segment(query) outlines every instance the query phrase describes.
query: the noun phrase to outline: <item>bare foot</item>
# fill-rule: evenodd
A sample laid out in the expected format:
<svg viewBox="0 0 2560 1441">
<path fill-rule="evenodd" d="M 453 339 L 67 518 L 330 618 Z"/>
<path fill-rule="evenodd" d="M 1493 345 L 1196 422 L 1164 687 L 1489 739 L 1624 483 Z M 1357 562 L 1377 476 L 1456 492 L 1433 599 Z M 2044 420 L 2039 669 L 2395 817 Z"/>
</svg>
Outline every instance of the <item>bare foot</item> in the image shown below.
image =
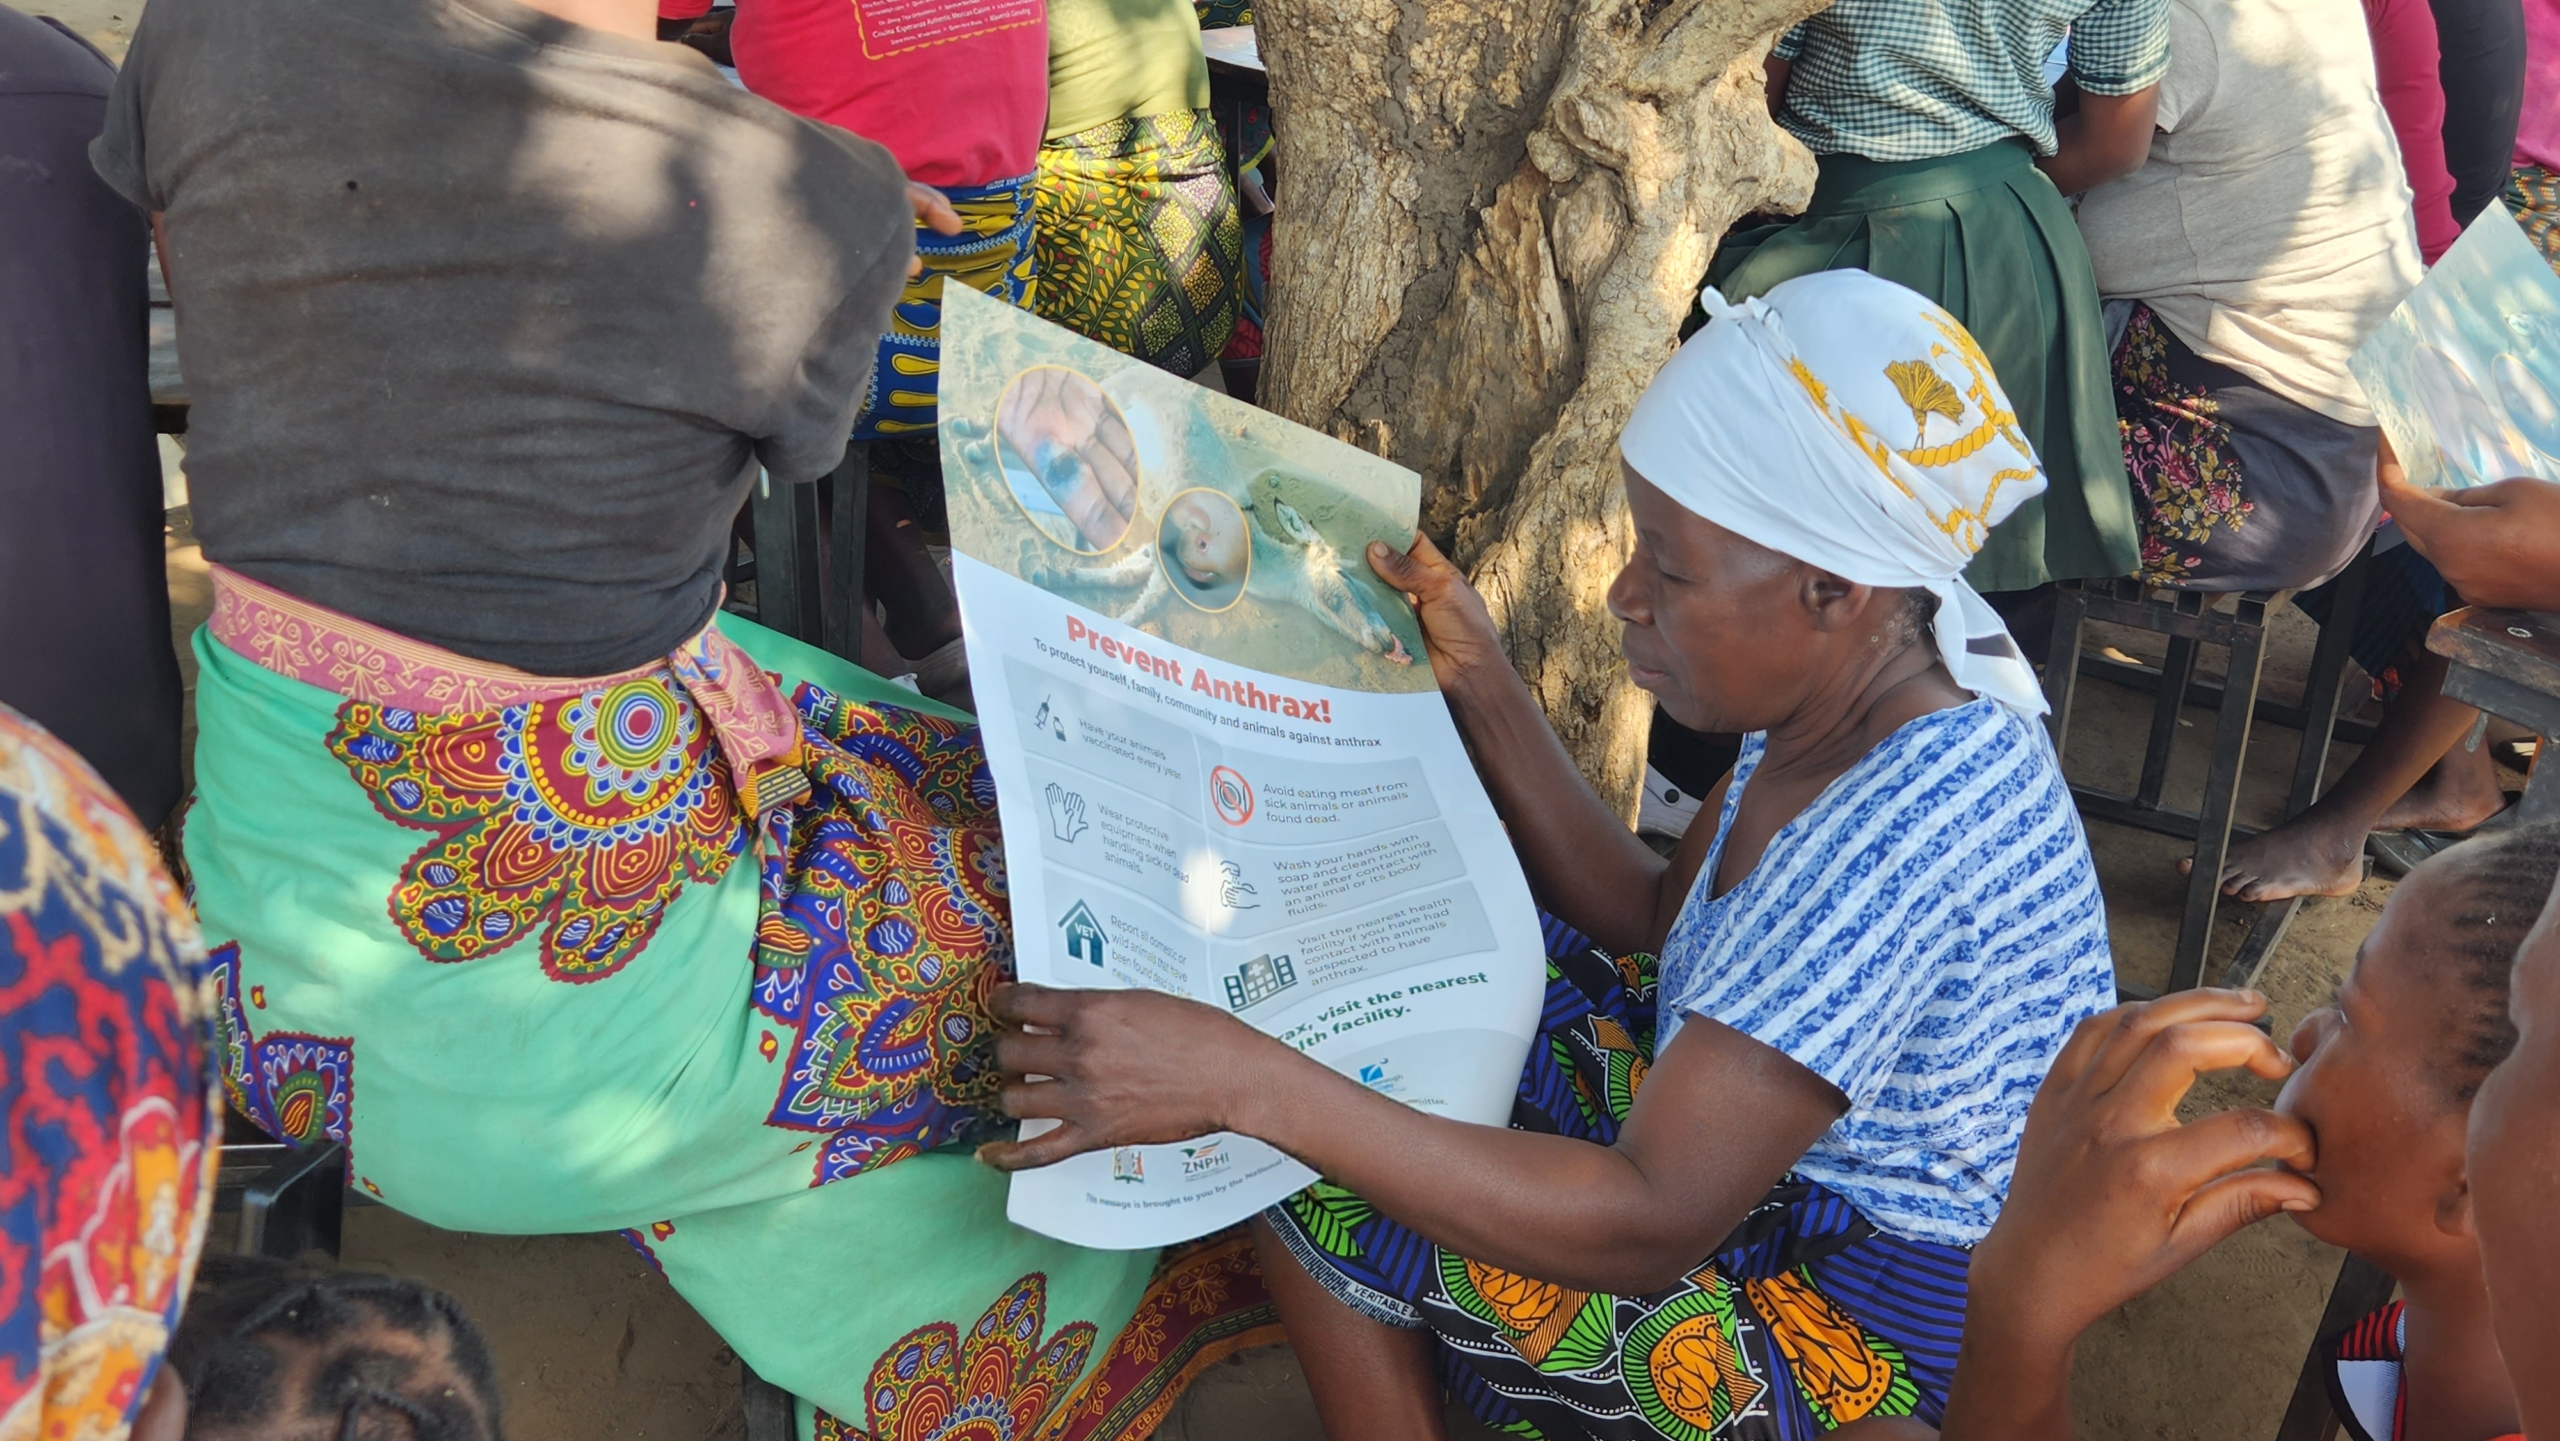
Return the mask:
<svg viewBox="0 0 2560 1441">
<path fill-rule="evenodd" d="M 2487 745 L 2469 752 L 2457 744 L 2375 822 L 2374 830 L 2436 830 L 2463 833 L 2496 815 L 2506 804 Z"/>
<path fill-rule="evenodd" d="M 2367 827 L 2360 816 L 2326 816 L 2316 807 L 2298 818 L 2258 835 L 2233 842 L 2226 855 L 2221 888 L 2226 895 L 2249 902 L 2275 901 L 2300 896 L 2341 896 L 2353 893 L 2364 879 L 2362 856 Z M 2193 861 L 2184 858 L 2177 864 L 2181 875 L 2191 874 Z"/>
</svg>

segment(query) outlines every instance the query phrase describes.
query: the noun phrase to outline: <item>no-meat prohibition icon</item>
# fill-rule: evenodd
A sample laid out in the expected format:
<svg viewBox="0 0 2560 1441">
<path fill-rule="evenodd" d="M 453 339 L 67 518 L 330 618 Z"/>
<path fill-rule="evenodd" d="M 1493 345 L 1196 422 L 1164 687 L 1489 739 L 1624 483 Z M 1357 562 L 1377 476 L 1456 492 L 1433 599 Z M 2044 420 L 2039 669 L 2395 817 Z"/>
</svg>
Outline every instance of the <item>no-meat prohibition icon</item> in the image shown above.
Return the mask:
<svg viewBox="0 0 2560 1441">
<path fill-rule="evenodd" d="M 1211 800 L 1222 821 L 1231 826 L 1243 826 L 1254 813 L 1254 796 L 1251 786 L 1239 772 L 1225 765 L 1218 765 L 1210 773 Z"/>
</svg>

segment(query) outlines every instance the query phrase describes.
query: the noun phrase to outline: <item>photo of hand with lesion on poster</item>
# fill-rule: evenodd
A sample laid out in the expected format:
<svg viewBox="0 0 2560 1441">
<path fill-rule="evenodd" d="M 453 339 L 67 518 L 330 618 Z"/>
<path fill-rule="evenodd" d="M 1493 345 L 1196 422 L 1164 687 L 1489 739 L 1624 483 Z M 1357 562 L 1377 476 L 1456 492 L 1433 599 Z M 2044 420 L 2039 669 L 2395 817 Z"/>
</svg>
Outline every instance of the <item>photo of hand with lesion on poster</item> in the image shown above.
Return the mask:
<svg viewBox="0 0 2560 1441">
<path fill-rule="evenodd" d="M 1082 554 L 1102 554 L 1115 548 L 1129 531 L 1137 503 L 1138 467 L 1135 441 L 1124 418 L 1091 379 L 1061 366 L 1038 366 L 1024 372 L 1005 390 L 997 416 L 997 455 L 1009 491 L 1034 527 L 1053 542 Z"/>
<path fill-rule="evenodd" d="M 970 553 L 1033 584 L 1162 639 L 1254 669 L 1367 691 L 1421 691 L 1434 685 L 1410 601 L 1374 576 L 1365 558 L 1372 539 L 1405 550 L 1413 536 L 1410 474 L 1355 448 L 1288 427 L 1262 412 L 1089 343 L 1064 341 L 1041 354 L 968 354 L 945 347 L 946 394 L 997 396 L 979 415 L 946 401 L 943 423 L 947 465 L 964 473 L 947 484 L 955 534 L 975 537 Z M 993 351 L 1005 341 L 986 337 L 975 348 Z"/>
</svg>

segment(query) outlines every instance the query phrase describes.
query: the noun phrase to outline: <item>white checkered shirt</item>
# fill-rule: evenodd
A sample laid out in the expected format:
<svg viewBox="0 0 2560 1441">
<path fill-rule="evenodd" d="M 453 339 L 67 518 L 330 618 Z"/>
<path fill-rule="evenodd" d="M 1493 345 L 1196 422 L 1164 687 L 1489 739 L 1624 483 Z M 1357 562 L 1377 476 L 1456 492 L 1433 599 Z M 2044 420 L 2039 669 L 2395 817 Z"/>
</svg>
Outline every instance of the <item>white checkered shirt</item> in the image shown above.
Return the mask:
<svg viewBox="0 0 2560 1441">
<path fill-rule="evenodd" d="M 2167 72 L 2169 57 L 2168 0 L 1871 0 L 1839 0 L 1785 35 L 1772 53 L 1793 63 L 1780 122 L 1816 153 L 1847 153 L 1885 162 L 1930 159 L 1973 150 L 2013 135 L 2028 138 L 2043 155 L 2055 151 L 2052 91 L 2043 78 L 2041 63 L 2068 32 L 2070 76 L 2088 94 L 2125 95 L 2153 85 Z"/>
</svg>

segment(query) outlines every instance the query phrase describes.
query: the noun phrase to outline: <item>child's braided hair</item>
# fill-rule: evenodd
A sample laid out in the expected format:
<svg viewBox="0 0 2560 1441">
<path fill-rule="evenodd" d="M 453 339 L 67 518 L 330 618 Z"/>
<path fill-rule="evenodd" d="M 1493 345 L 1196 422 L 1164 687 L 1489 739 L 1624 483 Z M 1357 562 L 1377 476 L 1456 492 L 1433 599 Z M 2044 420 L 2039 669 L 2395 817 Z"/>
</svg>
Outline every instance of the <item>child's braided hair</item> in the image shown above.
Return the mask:
<svg viewBox="0 0 2560 1441">
<path fill-rule="evenodd" d="M 2465 983 L 2466 1000 L 2454 1014 L 2437 1054 L 2437 1067 L 2456 1101 L 2469 1102 L 2493 1069 L 2507 1058 L 2518 1037 L 2509 1015 L 2510 976 L 2517 951 L 2538 918 L 2560 874 L 2560 822 L 2513 826 L 2469 840 L 2445 853 L 2446 880 L 2456 889 L 2451 929 L 2442 949 Z"/>
<path fill-rule="evenodd" d="M 190 1441 L 502 1441 L 496 1369 L 484 1339 L 453 1299 L 416 1280 L 320 1268 L 261 1257 L 207 1255 L 168 1358 L 188 1392 Z"/>
</svg>

